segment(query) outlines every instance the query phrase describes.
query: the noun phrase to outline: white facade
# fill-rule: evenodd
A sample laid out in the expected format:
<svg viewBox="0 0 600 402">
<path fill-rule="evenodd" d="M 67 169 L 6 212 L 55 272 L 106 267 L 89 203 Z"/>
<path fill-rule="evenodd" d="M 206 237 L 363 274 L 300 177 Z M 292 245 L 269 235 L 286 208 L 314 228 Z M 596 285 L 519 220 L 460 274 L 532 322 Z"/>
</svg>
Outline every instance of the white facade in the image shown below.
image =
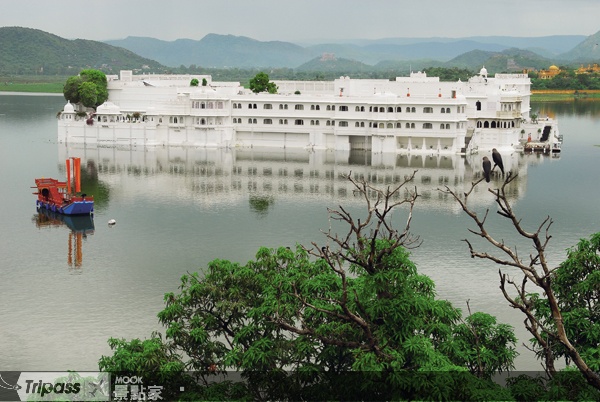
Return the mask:
<svg viewBox="0 0 600 402">
<path fill-rule="evenodd" d="M 493 79 L 488 77 L 484 67 L 479 74 L 465 82 L 440 82 L 438 77 L 427 77 L 425 73 L 412 73 L 410 77 L 399 77 L 394 81 L 341 77 L 332 82 L 275 81 L 279 94 L 255 94 L 233 82 L 213 82 L 210 76 L 150 75 L 135 76 L 129 71 L 122 71 L 120 77 L 109 76 L 109 101 L 98 107 L 94 115 L 80 117 L 68 102 L 59 119 L 59 141 L 111 145 L 150 146 L 165 145 L 204 147 L 256 147 L 331 149 L 341 150 L 366 149 L 374 153 L 469 153 L 477 149 L 488 150 L 492 148 L 508 151 L 518 148 L 524 135 L 537 134 L 540 123 L 527 126 L 530 133 L 523 131 L 529 118 L 530 79 L 524 74 L 497 74 Z M 189 86 L 192 78 L 207 82 L 205 86 Z M 551 125 L 557 135 L 555 122 L 544 122 Z"/>
</svg>

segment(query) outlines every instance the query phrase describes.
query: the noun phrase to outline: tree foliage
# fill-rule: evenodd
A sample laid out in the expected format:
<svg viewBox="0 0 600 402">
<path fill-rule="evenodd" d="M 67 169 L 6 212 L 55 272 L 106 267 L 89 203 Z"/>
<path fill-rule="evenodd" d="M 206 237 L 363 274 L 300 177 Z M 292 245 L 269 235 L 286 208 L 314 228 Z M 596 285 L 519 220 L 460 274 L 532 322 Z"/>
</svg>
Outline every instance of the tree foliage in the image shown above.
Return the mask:
<svg viewBox="0 0 600 402">
<path fill-rule="evenodd" d="M 63 94 L 65 98 L 73 103 L 79 103 L 86 107 L 96 107 L 105 102 L 108 98 L 107 79 L 105 74 L 99 70 L 85 69 L 80 72 L 78 76 L 69 77 L 66 82 L 63 89 Z"/>
<path fill-rule="evenodd" d="M 258 72 L 256 76 L 251 79 L 250 78 L 249 87 L 254 93 L 267 92 L 273 94 L 277 93 L 277 87 L 274 83 L 269 81 L 269 75 L 263 72 Z"/>
<path fill-rule="evenodd" d="M 329 229 L 324 246 L 314 242 L 308 247 L 259 249 L 255 259 L 244 265 L 226 260 L 213 260 L 203 274 L 193 273 L 182 276 L 179 292 L 165 294 L 165 308 L 157 315 L 167 331 L 165 340 L 110 341 L 115 355 L 101 358 L 101 370 L 139 370 L 146 373 L 151 368 L 144 362 L 153 357 L 154 377 L 175 363 L 174 376 L 184 376 L 181 366 L 195 374 L 185 376 L 195 386 L 196 398 L 208 397 L 256 399 L 355 399 L 386 400 L 404 398 L 417 399 L 491 399 L 498 396 L 508 399 L 510 394 L 491 381 L 492 374 L 513 368 L 515 338 L 510 327 L 481 312 L 463 318 L 461 311 L 445 300 L 437 299 L 433 280 L 418 273 L 407 249 L 418 246 L 420 240 L 409 232 L 413 208 L 418 196 L 416 190 L 408 188 L 415 174 L 396 187 L 381 189 L 349 177 L 365 204 L 365 214 L 358 219 L 341 206 L 329 211 L 331 218 L 348 229 L 340 234 Z M 392 212 L 403 207 L 407 210 L 406 224 L 400 230 L 392 225 Z M 238 373 L 243 381 L 232 381 L 232 372 Z M 144 348 L 146 343 L 151 346 L 151 354 Z"/>
</svg>

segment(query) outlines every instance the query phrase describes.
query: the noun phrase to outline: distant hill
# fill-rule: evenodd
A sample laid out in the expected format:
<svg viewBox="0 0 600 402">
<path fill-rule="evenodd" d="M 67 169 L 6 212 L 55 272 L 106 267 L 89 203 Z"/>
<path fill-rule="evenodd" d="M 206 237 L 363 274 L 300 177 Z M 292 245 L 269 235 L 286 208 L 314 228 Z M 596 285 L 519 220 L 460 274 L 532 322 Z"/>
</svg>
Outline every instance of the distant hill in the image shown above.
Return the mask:
<svg viewBox="0 0 600 402">
<path fill-rule="evenodd" d="M 106 43 L 128 49 L 144 57 L 150 58 L 172 67 L 196 65 L 195 66 L 222 68 L 247 68 L 251 67 L 298 68 L 304 64 L 325 54 L 334 54 L 337 59 L 350 59 L 371 65 L 386 61 L 429 60 L 447 62 L 461 55 L 475 50 L 494 52 L 500 52 L 513 48 L 534 51 L 544 57 L 561 54 L 582 42 L 587 37 L 578 35 L 553 36 L 533 38 L 507 37 L 429 38 L 389 38 L 379 40 L 316 44 L 305 47 L 287 42 L 274 41 L 264 42 L 241 36 L 209 34 L 200 40 L 184 39 L 168 42 L 151 38 L 129 37 L 125 39 L 107 41 Z"/>
<path fill-rule="evenodd" d="M 499 52 L 489 52 L 477 50 L 465 53 L 445 63 L 445 67 L 457 67 L 475 69 L 484 65 L 490 73 L 503 71 L 510 72 L 520 72 L 526 69 L 545 69 L 554 63 L 550 60 L 531 51 L 516 48 L 512 48 Z"/>
<path fill-rule="evenodd" d="M 149 72 L 198 71 L 202 68 L 207 69 L 295 69 L 301 77 L 313 76 L 312 72 L 351 74 L 363 77 L 403 75 L 430 67 L 453 67 L 478 71 L 484 64 L 490 73 L 509 71 L 521 71 L 527 68 L 541 69 L 553 64 L 570 64 L 600 62 L 600 32 L 589 37 L 572 35 L 531 38 L 511 37 L 425 38 L 388 38 L 377 40 L 359 40 L 303 46 L 287 42 L 277 41 L 264 42 L 241 36 L 209 34 L 200 40 L 184 39 L 165 41 L 152 38 L 137 37 L 101 42 L 80 39 L 69 40 L 35 29 L 15 27 L 1 27 L 0 32 L 0 75 L 72 75 L 84 68 L 96 68 L 108 73 L 117 73 L 122 69 L 143 69 Z"/>
<path fill-rule="evenodd" d="M 106 41 L 105 43 L 115 46 L 126 48 L 144 57 L 150 58 L 172 67 L 196 65 L 211 68 L 293 67 L 300 65 L 316 55 L 300 46 L 286 42 L 274 41 L 264 42 L 241 36 L 209 34 L 200 40 L 180 39 L 170 42 L 151 38 L 137 37 L 127 37 L 126 39 Z"/>
<path fill-rule="evenodd" d="M 330 72 L 334 72 L 338 74 L 354 74 L 373 70 L 373 67 L 355 60 L 325 56 L 323 57 L 316 58 L 294 69 L 299 72 L 321 72 L 325 73 Z"/>
<path fill-rule="evenodd" d="M 590 36 L 569 51 L 558 56 L 559 59 L 567 61 L 572 61 L 584 63 L 594 62 L 598 63 L 600 59 L 600 31 Z"/>
<path fill-rule="evenodd" d="M 139 69 L 146 68 L 154 71 L 165 70 L 164 66 L 153 60 L 141 57 L 129 50 L 112 46 L 102 42 L 80 39 L 68 40 L 40 30 L 18 27 L 0 27 L 0 74 L 12 75 L 71 75 L 79 73 L 80 69 L 91 68 L 99 69 L 107 73 L 117 73 L 122 69 Z"/>
</svg>

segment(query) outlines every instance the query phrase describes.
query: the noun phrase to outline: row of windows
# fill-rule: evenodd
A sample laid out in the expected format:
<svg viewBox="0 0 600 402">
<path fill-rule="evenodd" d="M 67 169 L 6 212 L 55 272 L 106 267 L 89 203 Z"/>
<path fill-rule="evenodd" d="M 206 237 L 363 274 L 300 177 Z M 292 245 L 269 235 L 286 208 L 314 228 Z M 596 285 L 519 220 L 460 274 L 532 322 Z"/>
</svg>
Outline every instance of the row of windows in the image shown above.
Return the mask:
<svg viewBox="0 0 600 402">
<path fill-rule="evenodd" d="M 369 123 L 369 128 L 387 129 L 398 128 L 398 129 L 402 128 L 402 123 L 399 122 L 395 123 L 385 123 L 381 122 L 379 123 Z M 346 121 L 338 121 L 338 127 L 349 127 L 349 123 Z M 433 124 L 428 122 L 422 125 L 422 129 L 433 129 Z M 450 129 L 450 123 L 441 123 L 439 127 L 441 129 Z M 355 128 L 365 128 L 365 123 L 363 122 L 355 122 Z M 247 121 L 248 124 L 258 124 L 257 118 L 249 118 Z M 405 123 L 405 128 L 410 129 L 416 128 L 415 123 L 409 123 Z M 263 119 L 263 124 L 268 125 L 273 125 L 273 119 Z M 294 125 L 304 125 L 304 120 L 300 119 L 294 120 Z M 288 125 L 288 119 L 279 119 L 279 125 Z M 240 118 L 233 118 L 233 124 L 242 124 L 242 119 Z M 320 125 L 320 120 L 310 120 L 310 125 Z M 335 121 L 327 120 L 326 122 L 326 126 L 335 126 Z M 459 124 L 457 122 L 457 128 L 459 128 Z"/>
<path fill-rule="evenodd" d="M 508 122 L 506 121 L 501 122 L 491 121 L 492 122 L 487 121 L 481 122 L 483 121 L 478 121 L 477 124 L 477 128 L 514 128 L 515 126 L 515 122 L 513 121 Z"/>
<path fill-rule="evenodd" d="M 197 109 L 224 109 L 224 102 L 222 101 L 213 102 L 213 101 L 206 102 L 202 101 L 193 101 L 192 104 L 192 108 Z"/>
<path fill-rule="evenodd" d="M 368 110 L 371 112 L 385 113 L 386 112 L 391 113 L 395 112 L 398 113 L 402 112 L 402 107 L 398 106 L 394 107 L 384 107 L 370 106 Z M 416 107 L 405 106 L 405 113 L 416 113 Z M 366 112 L 366 106 L 355 106 L 355 112 Z M 434 107 L 423 107 L 423 113 L 434 113 Z M 440 113 L 451 113 L 450 107 L 440 107 Z M 304 110 L 304 104 L 294 104 L 294 110 Z M 336 105 L 326 105 L 326 111 L 335 111 Z M 248 109 L 257 109 L 258 107 L 256 103 L 248 103 Z M 263 104 L 263 109 L 272 110 L 274 106 L 271 104 Z M 233 103 L 233 109 L 242 109 L 242 103 Z M 279 104 L 279 110 L 288 110 L 288 104 Z M 349 107 L 346 105 L 339 106 L 339 111 L 349 111 Z M 320 105 L 310 105 L 310 110 L 320 110 Z M 464 113 L 464 106 L 457 106 L 457 113 Z"/>
</svg>

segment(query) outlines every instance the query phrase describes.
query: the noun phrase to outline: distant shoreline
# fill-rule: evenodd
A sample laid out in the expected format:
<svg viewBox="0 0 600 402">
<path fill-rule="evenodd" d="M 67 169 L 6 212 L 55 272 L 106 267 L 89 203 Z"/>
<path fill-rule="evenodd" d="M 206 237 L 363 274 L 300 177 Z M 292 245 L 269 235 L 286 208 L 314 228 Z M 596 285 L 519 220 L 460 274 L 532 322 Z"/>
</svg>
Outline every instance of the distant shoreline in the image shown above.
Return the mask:
<svg viewBox="0 0 600 402">
<path fill-rule="evenodd" d="M 0 89 L 0 95 L 4 95 L 31 96 L 63 96 L 63 94 L 61 93 L 49 92 L 25 92 L 5 91 L 1 91 Z"/>
</svg>

